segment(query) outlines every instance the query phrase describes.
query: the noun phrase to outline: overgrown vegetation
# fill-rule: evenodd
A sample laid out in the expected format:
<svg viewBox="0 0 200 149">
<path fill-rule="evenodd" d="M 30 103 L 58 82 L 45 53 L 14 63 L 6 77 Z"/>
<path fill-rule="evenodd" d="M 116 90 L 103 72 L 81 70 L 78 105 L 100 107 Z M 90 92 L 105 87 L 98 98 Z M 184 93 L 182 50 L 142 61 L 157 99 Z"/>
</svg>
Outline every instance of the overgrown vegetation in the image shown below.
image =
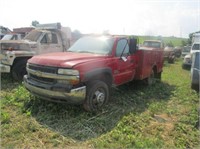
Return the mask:
<svg viewBox="0 0 200 149">
<path fill-rule="evenodd" d="M 69 148 L 77 147 L 84 148 L 195 148 L 199 147 L 199 127 L 198 110 L 199 98 L 198 93 L 190 89 L 190 71 L 181 69 L 181 60 L 177 60 L 175 64 L 165 64 L 162 78 L 162 82 L 150 87 L 145 86 L 139 82 L 130 83 L 119 87 L 112 90 L 111 99 L 104 109 L 95 114 L 85 112 L 81 106 L 76 106 L 53 103 L 41 100 L 29 94 L 23 85 L 12 81 L 9 76 L 2 76 L 1 83 L 1 146 L 4 148 Z"/>
<path fill-rule="evenodd" d="M 171 47 L 180 46 L 187 46 L 185 45 L 189 44 L 188 39 L 186 38 L 170 37 L 166 37 L 156 36 L 158 37 L 154 36 L 138 36 L 139 38 L 139 42 L 141 45 L 144 41 L 145 40 L 150 40 L 148 39 L 155 40 L 162 40 L 165 46 L 173 46 Z"/>
</svg>

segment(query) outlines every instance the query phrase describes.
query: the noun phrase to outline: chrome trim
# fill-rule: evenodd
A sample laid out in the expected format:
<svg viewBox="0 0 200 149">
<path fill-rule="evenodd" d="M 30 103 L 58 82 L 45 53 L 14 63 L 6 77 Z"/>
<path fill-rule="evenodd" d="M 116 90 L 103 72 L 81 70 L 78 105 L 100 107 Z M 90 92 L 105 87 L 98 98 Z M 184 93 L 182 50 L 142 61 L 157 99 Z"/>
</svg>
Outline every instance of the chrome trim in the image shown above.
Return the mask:
<svg viewBox="0 0 200 149">
<path fill-rule="evenodd" d="M 54 79 L 62 79 L 71 80 L 75 80 L 79 81 L 79 76 L 73 76 L 65 75 L 61 75 L 49 73 L 47 73 L 39 71 L 32 70 L 28 68 L 26 68 L 28 73 L 35 75 L 39 77 L 49 78 Z"/>
</svg>

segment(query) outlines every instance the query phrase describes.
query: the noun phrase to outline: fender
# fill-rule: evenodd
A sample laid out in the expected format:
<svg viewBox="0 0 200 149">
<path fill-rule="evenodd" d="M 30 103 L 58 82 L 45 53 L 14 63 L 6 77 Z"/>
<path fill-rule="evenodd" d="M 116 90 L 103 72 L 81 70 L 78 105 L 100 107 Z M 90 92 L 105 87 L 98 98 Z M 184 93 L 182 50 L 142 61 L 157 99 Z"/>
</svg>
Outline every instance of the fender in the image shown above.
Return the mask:
<svg viewBox="0 0 200 149">
<path fill-rule="evenodd" d="M 93 79 L 102 79 L 104 76 L 105 75 L 109 78 L 104 78 L 106 82 L 107 83 L 112 84 L 113 80 L 113 77 L 111 68 L 97 68 L 99 69 L 95 69 L 88 72 L 84 74 L 83 81 L 83 82 L 87 82 Z"/>
<path fill-rule="evenodd" d="M 8 51 L 4 56 L 3 60 L 2 58 L 2 63 L 9 65 L 13 65 L 13 64 L 15 60 L 15 59 L 20 58 L 24 58 L 29 57 L 29 58 L 35 55 L 35 52 L 33 51 Z"/>
</svg>

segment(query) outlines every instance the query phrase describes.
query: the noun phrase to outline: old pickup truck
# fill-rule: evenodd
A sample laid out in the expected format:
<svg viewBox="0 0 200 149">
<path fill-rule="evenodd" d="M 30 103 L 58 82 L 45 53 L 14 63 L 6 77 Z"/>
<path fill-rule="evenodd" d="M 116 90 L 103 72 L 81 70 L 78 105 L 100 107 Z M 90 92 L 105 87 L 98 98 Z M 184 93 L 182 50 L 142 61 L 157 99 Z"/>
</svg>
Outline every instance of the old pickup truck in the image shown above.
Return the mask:
<svg viewBox="0 0 200 149">
<path fill-rule="evenodd" d="M 1 40 L 0 43 L 0 72 L 3 73 L 11 73 L 13 78 L 20 81 L 23 79 L 24 74 L 26 74 L 26 63 L 28 59 L 35 55 L 36 55 L 44 53 L 57 52 L 61 52 L 65 51 L 70 47 L 70 43 L 71 33 L 70 28 L 64 27 L 62 27 L 60 23 L 54 23 L 50 24 L 39 24 L 36 28 L 36 29 L 31 31 L 27 34 L 23 40 Z"/>
<path fill-rule="evenodd" d="M 56 102 L 62 102 L 82 104 L 85 110 L 94 112 L 103 107 L 108 101 L 110 93 L 110 88 L 113 86 L 118 86 L 134 80 L 145 80 L 148 85 L 154 84 L 156 80 L 160 80 L 163 66 L 163 50 L 158 46 L 158 48 L 146 47 L 148 46 L 137 48 L 137 41 L 135 38 L 127 36 L 89 36 L 81 38 L 71 47 L 65 52 L 46 54 L 35 56 L 28 60 L 27 69 L 28 74 L 24 76 L 24 85 L 31 93 L 43 99 L 44 99 Z M 162 43 L 159 41 L 153 41 L 157 46 Z"/>
</svg>

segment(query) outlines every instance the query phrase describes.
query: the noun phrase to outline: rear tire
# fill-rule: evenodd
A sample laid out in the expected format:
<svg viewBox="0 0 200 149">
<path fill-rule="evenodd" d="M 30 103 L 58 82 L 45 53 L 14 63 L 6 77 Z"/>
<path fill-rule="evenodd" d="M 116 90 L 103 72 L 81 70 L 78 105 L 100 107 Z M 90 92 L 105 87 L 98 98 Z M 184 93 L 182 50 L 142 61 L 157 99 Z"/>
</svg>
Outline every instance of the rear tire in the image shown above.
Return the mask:
<svg viewBox="0 0 200 149">
<path fill-rule="evenodd" d="M 161 82 L 161 80 L 162 72 L 158 72 L 160 73 L 156 73 L 155 77 L 157 82 Z"/>
<path fill-rule="evenodd" d="M 108 85 L 105 82 L 97 80 L 95 81 L 93 81 L 88 84 L 87 87 L 86 99 L 83 105 L 84 109 L 87 111 L 91 112 L 95 112 L 102 108 L 107 102 L 109 98 L 109 89 Z"/>
<path fill-rule="evenodd" d="M 27 59 L 22 59 L 24 60 L 17 61 L 16 65 L 15 63 L 14 66 L 12 68 L 11 73 L 13 78 L 18 81 L 22 81 L 23 79 L 23 77 L 26 73 L 27 75 L 26 67 Z"/>
<path fill-rule="evenodd" d="M 150 76 L 145 80 L 146 84 L 150 86 L 156 83 L 155 73 L 153 69 L 152 70 Z"/>
</svg>

